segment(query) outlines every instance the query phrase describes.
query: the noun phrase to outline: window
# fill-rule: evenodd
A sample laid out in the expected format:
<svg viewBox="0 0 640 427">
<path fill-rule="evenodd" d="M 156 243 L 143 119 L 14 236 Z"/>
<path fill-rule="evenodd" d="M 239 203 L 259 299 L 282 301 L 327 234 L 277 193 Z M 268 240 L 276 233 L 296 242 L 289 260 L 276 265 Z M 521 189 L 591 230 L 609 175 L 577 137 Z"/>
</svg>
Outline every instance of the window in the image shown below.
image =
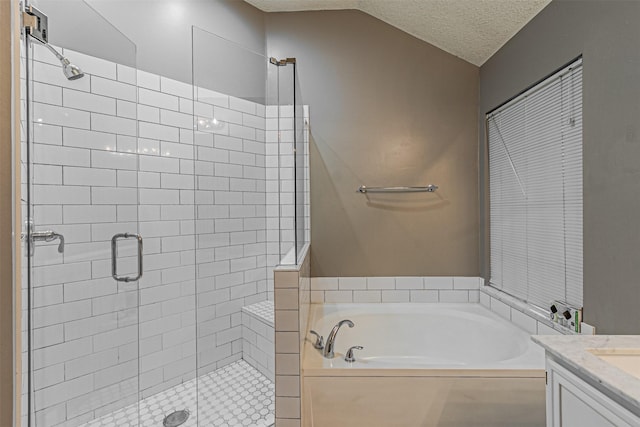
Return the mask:
<svg viewBox="0 0 640 427">
<path fill-rule="evenodd" d="M 490 285 L 536 306 L 547 308 L 552 300 L 564 301 L 575 307 L 582 307 L 583 271 L 583 255 L 582 126 L 582 60 L 579 59 L 487 115 L 489 159 L 490 237 Z"/>
</svg>

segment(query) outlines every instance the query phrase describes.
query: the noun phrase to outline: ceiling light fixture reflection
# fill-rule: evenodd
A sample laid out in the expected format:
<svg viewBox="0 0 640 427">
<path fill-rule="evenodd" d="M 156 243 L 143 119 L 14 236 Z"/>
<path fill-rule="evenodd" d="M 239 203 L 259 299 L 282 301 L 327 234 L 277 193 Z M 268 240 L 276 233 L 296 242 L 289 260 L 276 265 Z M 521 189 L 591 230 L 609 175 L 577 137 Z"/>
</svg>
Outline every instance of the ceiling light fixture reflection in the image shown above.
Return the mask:
<svg viewBox="0 0 640 427">
<path fill-rule="evenodd" d="M 220 121 L 215 118 L 199 118 L 198 121 L 198 125 L 199 129 L 204 130 L 220 130 L 224 128 L 225 123 Z"/>
</svg>

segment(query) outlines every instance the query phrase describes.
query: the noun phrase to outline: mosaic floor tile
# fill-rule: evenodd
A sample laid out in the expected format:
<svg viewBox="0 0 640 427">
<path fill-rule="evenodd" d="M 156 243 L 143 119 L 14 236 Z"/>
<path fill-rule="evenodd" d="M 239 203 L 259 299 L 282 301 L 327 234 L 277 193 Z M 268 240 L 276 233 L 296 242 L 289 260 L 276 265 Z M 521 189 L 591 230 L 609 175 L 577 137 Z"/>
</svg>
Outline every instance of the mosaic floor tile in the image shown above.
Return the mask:
<svg viewBox="0 0 640 427">
<path fill-rule="evenodd" d="M 174 411 L 188 409 L 191 417 L 180 427 L 222 427 L 241 426 L 266 427 L 274 425 L 275 401 L 274 384 L 259 372 L 244 361 L 240 360 L 201 377 L 179 385 L 140 401 L 140 419 L 138 424 L 137 415 L 137 405 L 131 405 L 87 423 L 82 427 L 162 427 L 165 416 Z"/>
</svg>

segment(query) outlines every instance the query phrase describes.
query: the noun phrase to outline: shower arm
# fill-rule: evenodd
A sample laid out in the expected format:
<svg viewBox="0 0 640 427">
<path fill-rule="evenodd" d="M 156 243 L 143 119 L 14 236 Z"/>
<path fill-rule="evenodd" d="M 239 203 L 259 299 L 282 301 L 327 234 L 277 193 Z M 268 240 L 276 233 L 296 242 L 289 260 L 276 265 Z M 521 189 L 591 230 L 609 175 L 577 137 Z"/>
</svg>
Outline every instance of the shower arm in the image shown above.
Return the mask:
<svg viewBox="0 0 640 427">
<path fill-rule="evenodd" d="M 61 54 L 48 43 L 40 40 L 34 37 L 31 37 L 31 40 L 35 41 L 41 45 L 45 47 L 53 53 L 59 61 L 63 62 L 68 64 L 70 61 Z"/>
<path fill-rule="evenodd" d="M 43 45 L 50 50 L 61 62 L 64 62 L 69 63 L 69 60 L 63 56 L 50 45 L 50 44 L 47 43 Z"/>
</svg>

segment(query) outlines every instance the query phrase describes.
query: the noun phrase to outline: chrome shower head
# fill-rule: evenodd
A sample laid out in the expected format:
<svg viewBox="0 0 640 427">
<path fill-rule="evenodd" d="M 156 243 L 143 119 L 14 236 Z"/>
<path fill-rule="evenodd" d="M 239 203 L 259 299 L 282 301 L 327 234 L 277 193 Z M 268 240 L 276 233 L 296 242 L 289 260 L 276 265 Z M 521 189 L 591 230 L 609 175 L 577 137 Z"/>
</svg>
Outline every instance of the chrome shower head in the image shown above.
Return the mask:
<svg viewBox="0 0 640 427">
<path fill-rule="evenodd" d="M 83 77 L 85 75 L 80 68 L 70 62 L 67 58 L 62 58 L 61 62 L 63 69 L 64 74 L 68 80 L 75 80 Z"/>
<path fill-rule="evenodd" d="M 62 66 L 63 72 L 65 76 L 68 80 L 75 80 L 83 77 L 84 75 L 83 71 L 78 67 L 70 62 L 67 58 L 63 56 L 50 45 L 34 38 L 41 44 L 46 47 L 57 57 L 60 62 Z"/>
</svg>

